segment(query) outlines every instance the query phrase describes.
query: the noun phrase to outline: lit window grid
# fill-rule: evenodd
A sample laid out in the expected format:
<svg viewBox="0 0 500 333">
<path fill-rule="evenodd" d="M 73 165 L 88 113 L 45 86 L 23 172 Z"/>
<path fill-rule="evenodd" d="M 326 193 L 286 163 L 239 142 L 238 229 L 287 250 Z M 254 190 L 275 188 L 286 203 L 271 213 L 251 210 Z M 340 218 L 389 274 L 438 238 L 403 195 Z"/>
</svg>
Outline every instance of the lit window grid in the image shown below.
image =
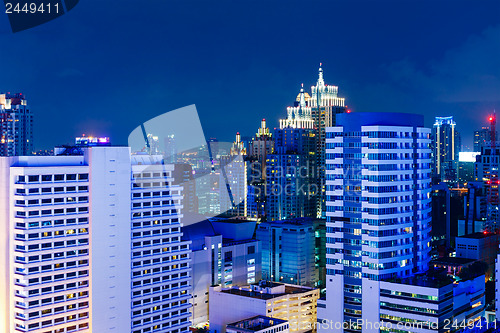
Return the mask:
<svg viewBox="0 0 500 333">
<path fill-rule="evenodd" d="M 14 323 L 16 331 L 47 332 L 48 327 L 55 332 L 68 332 L 74 328 L 84 332 L 88 329 L 90 320 L 88 311 L 90 291 L 89 270 L 88 170 L 85 166 L 68 172 L 67 168 L 41 173 L 40 169 L 15 168 L 11 179 L 13 194 L 12 213 L 13 229 L 14 262 L 12 266 L 14 270 L 14 298 L 15 316 Z M 41 174 L 54 176 L 56 174 L 86 175 L 86 180 L 78 180 L 78 175 L 74 181 L 48 182 L 32 182 L 18 183 L 18 176 L 23 175 L 27 178 L 31 175 L 43 176 Z M 40 205 L 15 205 L 19 201 L 36 200 L 40 203 L 49 196 L 64 199 L 64 203 Z M 53 188 L 50 192 L 29 194 L 29 189 Z M 29 211 L 44 210 L 49 210 L 51 214 L 30 216 Z M 55 225 L 54 220 L 73 220 L 77 223 Z M 52 207 L 63 208 L 65 213 L 55 215 Z M 53 193 L 55 187 L 64 187 L 65 192 Z M 87 197 L 84 201 L 67 200 L 75 197 Z M 26 195 L 17 194 L 17 189 L 25 189 Z M 25 217 L 18 217 L 16 211 L 26 212 Z M 75 213 L 66 214 L 68 208 L 76 208 Z M 49 220 L 53 221 L 51 227 L 41 222 Z M 40 237 L 29 239 L 29 235 L 38 233 Z M 55 248 L 54 244 L 64 241 L 63 246 Z M 29 245 L 38 245 L 38 249 L 29 250 Z M 76 242 L 74 246 L 67 247 L 67 241 Z M 39 267 L 39 271 L 30 274 L 29 270 Z M 38 228 L 30 227 L 34 222 L 38 222 Z M 77 191 L 66 192 L 68 186 Z M 42 244 L 52 244 L 44 249 Z M 21 270 L 28 271 L 24 275 Z M 37 294 L 29 295 L 37 290 Z M 26 250 L 20 250 L 23 245 Z"/>
<path fill-rule="evenodd" d="M 132 185 L 132 305 L 132 333 L 161 331 L 167 328 L 171 331 L 186 332 L 190 324 L 189 318 L 191 314 L 189 310 L 191 306 L 190 299 L 190 242 L 181 242 L 181 209 L 182 187 L 170 185 L 172 181 L 170 172 L 163 170 L 162 166 L 149 166 L 139 173 L 140 167 L 134 167 L 133 181 L 141 181 L 141 186 Z M 162 194 L 153 197 L 154 192 Z M 150 176 L 144 178 L 146 172 Z M 150 183 L 146 188 L 142 185 Z M 144 193 L 152 194 L 144 197 Z"/>
</svg>

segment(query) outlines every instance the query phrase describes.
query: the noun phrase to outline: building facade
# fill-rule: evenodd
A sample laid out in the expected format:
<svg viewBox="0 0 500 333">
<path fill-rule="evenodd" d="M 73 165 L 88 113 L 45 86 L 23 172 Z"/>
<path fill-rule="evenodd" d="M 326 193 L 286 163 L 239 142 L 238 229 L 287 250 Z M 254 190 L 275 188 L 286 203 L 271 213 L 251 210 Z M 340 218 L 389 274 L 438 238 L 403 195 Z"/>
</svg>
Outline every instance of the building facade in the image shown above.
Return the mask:
<svg viewBox="0 0 500 333">
<path fill-rule="evenodd" d="M 316 235 L 315 237 L 316 228 L 315 219 L 299 218 L 298 219 L 278 221 L 274 222 L 263 222 L 258 225 L 256 232 L 256 238 L 262 242 L 262 267 L 263 279 L 278 282 L 296 284 L 306 286 L 316 286 L 319 281 L 319 268 L 316 264 Z"/>
<path fill-rule="evenodd" d="M 326 234 L 327 246 L 326 307 L 329 318 L 324 319 L 342 323 L 360 319 L 373 322 L 379 321 L 379 305 L 372 288 L 378 281 L 394 277 L 405 277 L 426 270 L 430 261 L 431 221 L 430 176 L 430 130 L 423 127 L 423 116 L 411 114 L 383 113 L 346 113 L 337 115 L 337 127 L 328 128 L 326 141 L 327 197 L 327 213 Z M 344 332 L 360 332 L 347 328 Z"/>
<path fill-rule="evenodd" d="M 260 281 L 262 274 L 261 242 L 253 238 L 256 222 L 241 220 L 216 218 L 218 219 L 204 220 L 184 228 L 184 234 L 183 238 L 192 242 L 193 294 L 192 324 L 195 326 L 204 325 L 208 322 L 209 306 L 209 287 L 219 285 L 224 287 L 243 286 Z"/>
<path fill-rule="evenodd" d="M 267 126 L 265 118 L 261 120 L 261 126 L 255 135 L 249 143 L 249 148 L 247 152 L 247 169 L 248 184 L 247 197 L 247 216 L 253 218 L 265 218 L 266 214 L 266 164 L 267 156 L 273 153 L 274 149 L 274 142 L 272 134 Z"/>
<path fill-rule="evenodd" d="M 460 135 L 456 128 L 456 124 L 452 116 L 448 117 L 436 117 L 434 123 L 432 136 L 433 140 L 433 172 L 434 176 L 442 181 L 455 182 L 458 180 L 458 168 L 459 154 L 461 146 Z"/>
<path fill-rule="evenodd" d="M 10 333 L 17 332 L 122 332 L 141 333 L 167 329 L 171 332 L 187 332 L 190 325 L 190 255 L 189 242 L 181 242 L 181 188 L 171 185 L 171 169 L 161 163 L 161 157 L 143 156 L 131 156 L 129 147 L 81 147 L 77 149 L 61 148 L 55 150 L 55 156 L 17 157 L 0 158 L 1 208 L 2 247 L 0 251 L 1 264 L 4 269 L 1 280 L 1 321 L 0 332 Z"/>
</svg>

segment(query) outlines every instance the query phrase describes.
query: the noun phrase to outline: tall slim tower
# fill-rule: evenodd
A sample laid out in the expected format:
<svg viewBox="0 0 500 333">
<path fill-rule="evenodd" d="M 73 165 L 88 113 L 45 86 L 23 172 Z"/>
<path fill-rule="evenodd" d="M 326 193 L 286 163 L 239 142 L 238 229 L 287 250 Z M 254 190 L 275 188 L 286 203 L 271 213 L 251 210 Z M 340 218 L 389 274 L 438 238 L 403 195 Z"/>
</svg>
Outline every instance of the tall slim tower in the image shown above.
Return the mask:
<svg viewBox="0 0 500 333">
<path fill-rule="evenodd" d="M 456 123 L 453 119 L 453 115 L 448 117 L 436 117 L 433 129 L 433 140 L 434 176 L 438 178 L 442 181 L 446 181 L 453 182 L 458 180 L 458 164 L 460 147 L 461 147 L 460 135 L 456 128 Z"/>
<path fill-rule="evenodd" d="M 221 207 L 220 209 L 221 213 L 233 216 L 247 217 L 247 173 L 246 148 L 241 140 L 241 134 L 238 132 L 234 141 L 230 149 L 229 155 L 224 155 L 220 157 L 221 168 L 219 185 L 227 187 L 227 191 L 221 191 L 220 201 Z"/>
<path fill-rule="evenodd" d="M 311 95 L 306 104 L 311 108 L 311 115 L 314 121 L 314 126 L 317 131 L 317 162 L 319 173 L 319 183 L 321 194 L 319 202 L 318 200 L 317 217 L 325 217 L 326 207 L 325 202 L 325 171 L 323 167 L 325 164 L 325 150 L 326 128 L 336 126 L 336 115 L 346 112 L 347 108 L 345 104 L 345 98 L 338 97 L 338 87 L 324 83 L 322 64 L 320 63 L 318 78 L 316 85 L 311 87 Z"/>
<path fill-rule="evenodd" d="M 327 203 L 327 275 L 326 280 L 327 296 L 326 300 L 328 319 L 335 323 L 354 322 L 360 319 L 374 323 L 379 321 L 379 297 L 375 292 L 377 284 L 384 279 L 410 276 L 415 273 L 425 271 L 430 260 L 431 220 L 430 175 L 430 129 L 423 128 L 423 117 L 419 115 L 398 113 L 345 113 L 337 116 L 337 126 L 326 129 Z M 341 332 L 362 332 L 356 329 L 342 329 Z"/>
<path fill-rule="evenodd" d="M 274 143 L 272 135 L 267 126 L 265 118 L 261 120 L 261 126 L 249 145 L 247 160 L 248 172 L 247 171 L 248 181 L 248 203 L 247 216 L 254 218 L 265 218 L 266 190 L 266 173 L 265 166 L 267 155 L 272 153 L 274 150 Z"/>
<path fill-rule="evenodd" d="M 23 156 L 30 155 L 33 151 L 33 116 L 25 98 L 21 93 L 13 94 L 8 93 L 6 94 L 0 94 L 0 156 Z"/>
</svg>

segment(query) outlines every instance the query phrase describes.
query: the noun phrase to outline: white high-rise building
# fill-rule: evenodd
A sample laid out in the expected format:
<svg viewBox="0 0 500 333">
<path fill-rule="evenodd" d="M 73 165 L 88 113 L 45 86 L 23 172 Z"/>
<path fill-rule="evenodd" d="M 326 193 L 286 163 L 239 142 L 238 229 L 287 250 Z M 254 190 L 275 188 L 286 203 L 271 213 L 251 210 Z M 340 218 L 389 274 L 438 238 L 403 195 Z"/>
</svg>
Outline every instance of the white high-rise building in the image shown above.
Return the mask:
<svg viewBox="0 0 500 333">
<path fill-rule="evenodd" d="M 430 129 L 423 128 L 423 116 L 398 113 L 345 113 L 337 115 L 337 127 L 327 128 L 326 149 L 327 199 L 327 271 L 326 284 L 327 292 L 324 313 L 318 314 L 318 318 L 334 323 L 345 323 L 362 321 L 375 323 L 380 321 L 379 284 L 381 280 L 397 277 L 406 277 L 426 270 L 430 259 L 431 222 L 430 175 Z M 324 331 L 337 332 L 370 332 L 355 325 L 347 325 L 338 330 L 333 327 Z"/>
<path fill-rule="evenodd" d="M 171 185 L 171 166 L 161 164 L 161 156 L 131 156 L 129 147 L 90 147 L 74 149 L 56 149 L 56 156 L 10 157 L 0 158 L 0 265 L 3 269 L 0 278 L 0 333 L 29 332 L 41 333 L 86 332 L 110 333 L 115 332 L 187 332 L 189 325 L 190 291 L 189 242 L 181 242 L 181 187 Z"/>
</svg>

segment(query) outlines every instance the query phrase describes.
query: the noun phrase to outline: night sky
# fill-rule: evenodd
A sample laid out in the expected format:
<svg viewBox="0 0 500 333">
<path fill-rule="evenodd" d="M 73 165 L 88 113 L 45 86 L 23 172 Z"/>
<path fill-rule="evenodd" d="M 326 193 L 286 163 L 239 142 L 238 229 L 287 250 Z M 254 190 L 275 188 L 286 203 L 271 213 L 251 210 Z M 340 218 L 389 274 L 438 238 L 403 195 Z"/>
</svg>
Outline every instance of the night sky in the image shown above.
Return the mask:
<svg viewBox="0 0 500 333">
<path fill-rule="evenodd" d="M 0 92 L 24 92 L 35 115 L 35 149 L 46 149 L 58 144 L 71 143 L 74 137 L 83 133 L 110 136 L 115 144 L 126 144 L 129 132 L 142 123 L 162 113 L 195 103 L 207 138 L 216 136 L 220 141 L 232 141 L 237 131 L 249 136 L 254 134 L 265 116 L 273 128 L 286 114 L 286 106 L 291 105 L 302 83 L 308 88 L 316 82 L 319 63 L 323 63 L 326 83 L 339 86 L 339 94 L 353 111 L 412 112 L 424 114 L 428 126 L 432 125 L 434 116 L 455 116 L 465 146 L 472 146 L 472 131 L 485 125 L 486 115 L 495 108 L 500 112 L 500 1 L 374 1 L 260 1 L 80 0 L 80 4 L 67 14 L 42 26 L 14 34 L 10 30 L 5 13 L 0 15 L 1 71 Z"/>
</svg>

